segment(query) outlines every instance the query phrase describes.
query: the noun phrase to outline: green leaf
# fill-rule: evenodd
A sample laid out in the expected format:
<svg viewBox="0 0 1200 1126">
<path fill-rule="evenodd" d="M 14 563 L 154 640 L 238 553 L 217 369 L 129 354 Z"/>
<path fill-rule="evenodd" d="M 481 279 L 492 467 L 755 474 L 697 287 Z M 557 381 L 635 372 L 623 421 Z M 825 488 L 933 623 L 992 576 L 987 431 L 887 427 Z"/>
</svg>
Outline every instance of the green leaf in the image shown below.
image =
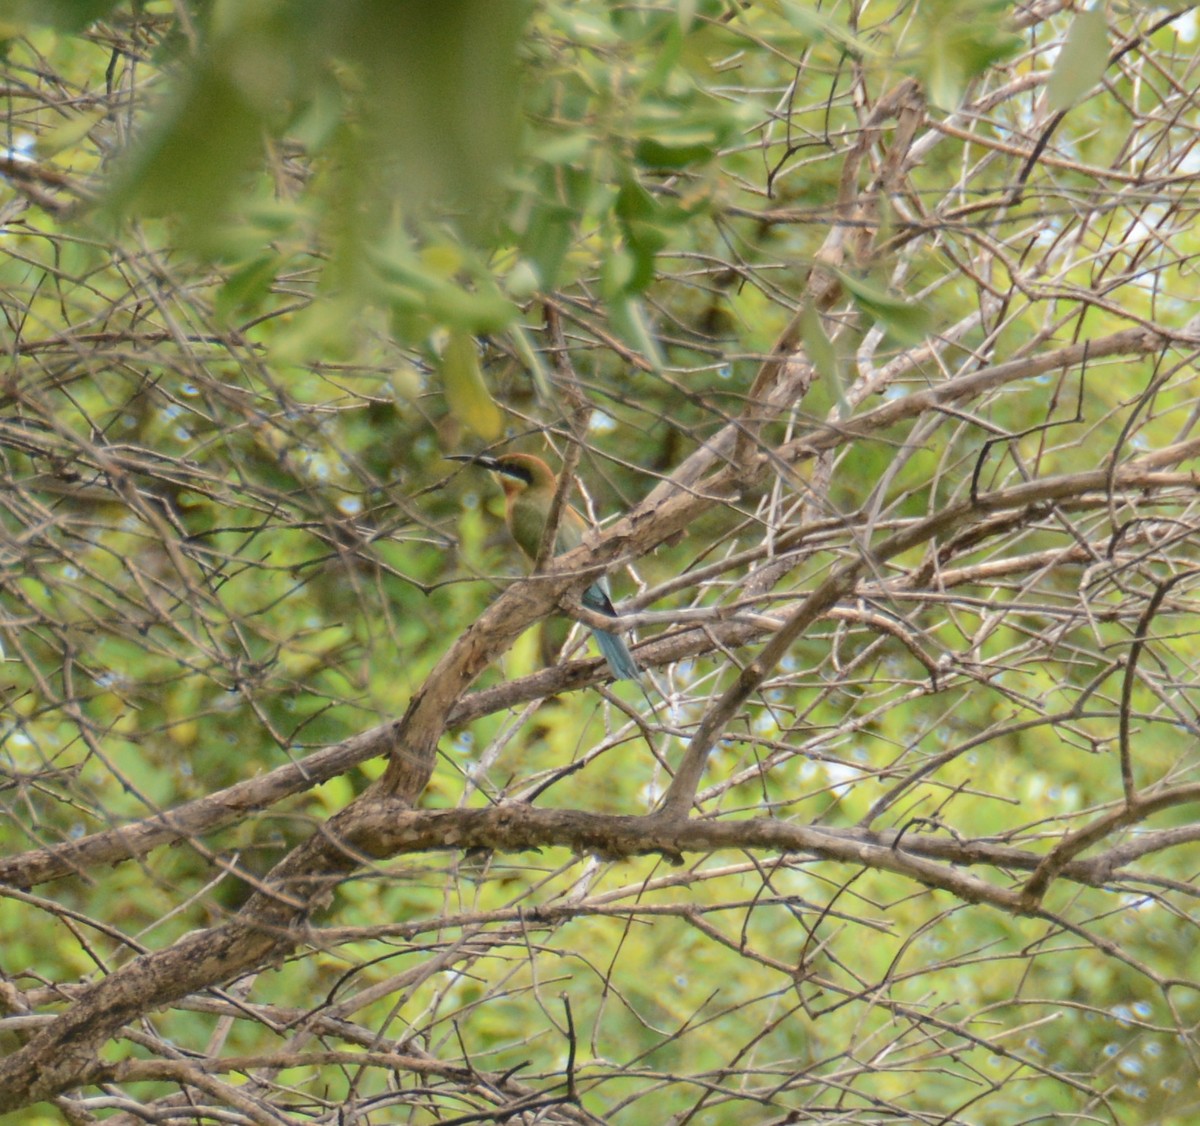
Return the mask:
<svg viewBox="0 0 1200 1126">
<path fill-rule="evenodd" d="M 266 296 L 274 282 L 278 260 L 276 255 L 267 253 L 256 258 L 232 274 L 218 290 L 214 303 L 214 313 L 218 320 L 228 323 L 236 313 L 246 309 L 253 309 Z"/>
<path fill-rule="evenodd" d="M 481 225 L 487 209 L 481 205 L 491 197 L 517 149 L 519 75 L 516 50 L 531 6 L 523 0 L 458 0 L 450 5 L 439 0 L 366 0 L 360 3 L 314 4 L 313 11 L 326 11 L 337 36 L 332 50 L 356 63 L 369 95 L 362 100 L 363 119 L 377 139 L 381 151 L 395 157 L 399 182 L 406 199 L 443 206 L 451 201 L 463 209 L 462 225 Z"/>
<path fill-rule="evenodd" d="M 426 271 L 435 278 L 449 279 L 457 275 L 464 265 L 464 256 L 461 248 L 452 242 L 440 242 L 425 245 L 418 254 L 419 260 Z"/>
<path fill-rule="evenodd" d="M 634 256 L 628 251 L 622 248 L 613 248 L 605 255 L 601 265 L 601 291 L 607 299 L 614 302 L 628 291 L 637 269 L 637 263 Z"/>
<path fill-rule="evenodd" d="M 79 31 L 95 21 L 106 17 L 112 9 L 117 7 L 121 0 L 5 0 L 3 7 L 3 17 L 0 21 L 0 37 L 5 38 L 28 34 L 30 28 L 34 26 L 50 26 L 67 33 Z"/>
<path fill-rule="evenodd" d="M 837 353 L 834 344 L 825 332 L 819 312 L 809 300 L 804 306 L 801 315 L 801 336 L 810 362 L 826 382 L 831 397 L 840 407 L 844 416 L 849 413 L 840 375 Z"/>
<path fill-rule="evenodd" d="M 44 159 L 51 157 L 82 142 L 96 125 L 108 116 L 108 107 L 80 114 L 55 127 L 37 139 L 36 150 L 39 156 Z"/>
<path fill-rule="evenodd" d="M 324 361 L 352 356 L 356 341 L 353 328 L 358 307 L 344 297 L 324 297 L 310 303 L 292 318 L 286 331 L 272 337 L 269 346 L 270 361 L 279 365 L 308 363 L 315 356 L 320 356 Z"/>
<path fill-rule="evenodd" d="M 609 308 L 609 321 L 625 342 L 631 346 L 657 371 L 662 367 L 662 355 L 657 341 L 649 330 L 641 303 L 635 299 L 626 297 L 611 302 Z"/>
<path fill-rule="evenodd" d="M 554 288 L 557 282 L 563 261 L 574 237 L 577 212 L 571 207 L 550 201 L 538 203 L 533 211 L 521 242 L 522 254 L 536 266 L 541 287 L 547 290 Z"/>
<path fill-rule="evenodd" d="M 666 233 L 656 226 L 645 223 L 631 223 L 626 226 L 627 237 L 634 262 L 634 271 L 627 285 L 627 291 L 633 293 L 641 293 L 651 284 L 656 274 L 657 252 L 665 246 L 668 240 Z"/>
<path fill-rule="evenodd" d="M 420 373 L 415 366 L 407 361 L 402 361 L 391 373 L 389 380 L 394 399 L 398 402 L 409 403 L 416 400 L 422 392 L 422 381 Z"/>
<path fill-rule="evenodd" d="M 620 188 L 614 206 L 625 240 L 627 248 L 633 259 L 633 271 L 623 284 L 624 292 L 639 293 L 646 289 L 654 279 L 657 253 L 670 241 L 670 220 L 679 221 L 683 214 L 679 209 L 663 207 L 633 175 L 629 175 Z"/>
<path fill-rule="evenodd" d="M 593 143 L 592 139 L 585 131 L 574 131 L 568 133 L 555 135 L 550 138 L 535 145 L 529 154 L 532 158 L 550 165 L 567 165 L 579 163 L 585 159 Z"/>
<path fill-rule="evenodd" d="M 534 264 L 523 258 L 516 261 L 503 277 L 505 292 L 516 301 L 523 302 L 530 300 L 540 291 L 540 275 Z"/>
<path fill-rule="evenodd" d="M 909 58 L 900 60 L 901 68 L 921 80 L 931 104 L 945 109 L 957 105 L 968 82 L 983 73 L 988 67 L 1020 50 L 1024 40 L 1007 29 L 1010 6 L 1000 0 L 929 0 L 921 5 L 918 24 L 922 30 L 920 49 Z"/>
<path fill-rule="evenodd" d="M 931 322 L 930 314 L 923 306 L 893 296 L 841 270 L 834 270 L 858 305 L 886 325 L 889 331 L 901 342 L 910 345 L 920 343 L 928 333 Z"/>
<path fill-rule="evenodd" d="M 428 309 L 433 318 L 449 327 L 469 333 L 492 333 L 504 331 L 515 318 L 517 310 L 493 285 L 482 286 L 479 291 L 469 291 L 452 284 L 444 284 L 433 290 L 428 299 Z"/>
<path fill-rule="evenodd" d="M 779 6 L 792 24 L 815 42 L 830 42 L 836 44 L 851 57 L 857 59 L 880 58 L 879 50 L 869 45 L 866 39 L 855 35 L 841 21 L 833 19 L 820 13 L 807 3 L 798 3 L 789 0 Z"/>
<path fill-rule="evenodd" d="M 522 324 L 514 323 L 508 331 L 514 350 L 530 374 L 538 397 L 544 402 L 550 401 L 550 383 L 542 361 Z"/>
<path fill-rule="evenodd" d="M 1053 68 L 1046 90 L 1047 105 L 1054 110 L 1066 110 L 1082 98 L 1102 77 L 1107 67 L 1109 49 L 1105 16 L 1102 10 L 1091 10 L 1077 13 Z"/>
<path fill-rule="evenodd" d="M 711 160 L 715 150 L 715 142 L 711 131 L 702 127 L 681 126 L 659 130 L 656 135 L 643 137 L 635 145 L 635 156 L 639 164 L 645 167 L 663 169 L 676 169 Z"/>
<path fill-rule="evenodd" d="M 641 83 L 642 94 L 647 94 L 666 86 L 672 73 L 679 62 L 683 38 L 683 33 L 677 18 L 668 17 L 671 21 L 666 28 L 666 33 L 662 38 L 652 56 L 654 64 L 646 70 Z"/>
<path fill-rule="evenodd" d="M 452 415 L 486 441 L 494 441 L 502 434 L 503 419 L 483 380 L 476 342 L 469 332 L 455 331 L 450 336 L 441 357 L 440 372 L 447 404 Z"/>
<path fill-rule="evenodd" d="M 228 202 L 241 187 L 242 177 L 261 151 L 260 117 L 225 74 L 211 67 L 203 67 L 190 87 L 178 96 L 173 111 L 165 114 L 127 161 L 118 177 L 113 201 L 120 207 L 133 202 L 145 213 L 153 215 L 177 214 L 187 219 L 203 231 L 208 229 L 224 214 Z"/>
<path fill-rule="evenodd" d="M 624 220 L 630 221 L 639 220 L 652 220 L 658 217 L 660 209 L 655 199 L 634 175 L 630 174 L 624 180 L 618 192 L 614 205 L 615 213 Z"/>
</svg>

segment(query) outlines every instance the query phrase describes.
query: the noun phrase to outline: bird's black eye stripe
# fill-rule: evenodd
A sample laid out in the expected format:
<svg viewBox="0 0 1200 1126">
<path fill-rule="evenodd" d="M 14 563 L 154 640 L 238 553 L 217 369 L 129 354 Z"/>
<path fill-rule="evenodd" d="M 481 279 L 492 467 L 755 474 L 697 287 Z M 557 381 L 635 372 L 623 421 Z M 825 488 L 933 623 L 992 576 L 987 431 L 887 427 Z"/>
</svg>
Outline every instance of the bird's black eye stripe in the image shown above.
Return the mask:
<svg viewBox="0 0 1200 1126">
<path fill-rule="evenodd" d="M 533 485 L 533 474 L 526 466 L 505 464 L 501 463 L 494 467 L 493 471 L 497 473 L 520 481 L 527 485 Z"/>
</svg>

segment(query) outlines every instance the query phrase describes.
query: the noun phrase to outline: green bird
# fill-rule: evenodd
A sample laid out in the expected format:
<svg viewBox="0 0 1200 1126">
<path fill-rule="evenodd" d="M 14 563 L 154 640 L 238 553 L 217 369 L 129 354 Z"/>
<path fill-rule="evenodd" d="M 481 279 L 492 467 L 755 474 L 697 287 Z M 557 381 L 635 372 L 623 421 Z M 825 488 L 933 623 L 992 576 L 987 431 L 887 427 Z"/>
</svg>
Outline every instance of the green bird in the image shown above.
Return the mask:
<svg viewBox="0 0 1200 1126">
<path fill-rule="evenodd" d="M 475 464 L 494 473 L 504 491 L 506 524 L 513 539 L 531 563 L 535 561 L 558 486 L 558 479 L 547 463 L 537 456 L 523 453 L 509 453 L 493 457 L 486 455 L 447 455 L 447 459 Z M 593 635 L 615 679 L 640 681 L 640 668 L 621 636 L 601 630 L 593 630 Z M 580 544 L 588 526 L 584 519 L 573 507 L 566 505 L 562 511 L 555 542 L 555 554 L 567 552 Z M 589 609 L 614 618 L 618 617 L 611 600 L 607 578 L 602 576 L 583 591 L 581 603 Z"/>
</svg>

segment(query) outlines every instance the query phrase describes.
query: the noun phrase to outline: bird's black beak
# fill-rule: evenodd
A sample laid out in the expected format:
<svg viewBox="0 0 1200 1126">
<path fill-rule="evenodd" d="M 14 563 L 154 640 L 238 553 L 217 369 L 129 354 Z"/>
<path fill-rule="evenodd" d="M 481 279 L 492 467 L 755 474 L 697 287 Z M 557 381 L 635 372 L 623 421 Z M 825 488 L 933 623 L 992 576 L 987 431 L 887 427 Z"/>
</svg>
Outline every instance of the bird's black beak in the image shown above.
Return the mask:
<svg viewBox="0 0 1200 1126">
<path fill-rule="evenodd" d="M 483 454 L 474 455 L 466 454 L 443 455 L 444 459 L 464 462 L 475 465 L 490 471 L 501 477 L 516 480 L 527 486 L 532 485 L 532 477 L 529 468 L 522 464 L 513 464 L 511 460 L 506 460 Z"/>
<path fill-rule="evenodd" d="M 495 458 L 487 455 L 455 454 L 443 455 L 444 460 L 449 460 L 470 463 L 495 472 L 501 471 L 499 464 Z"/>
</svg>

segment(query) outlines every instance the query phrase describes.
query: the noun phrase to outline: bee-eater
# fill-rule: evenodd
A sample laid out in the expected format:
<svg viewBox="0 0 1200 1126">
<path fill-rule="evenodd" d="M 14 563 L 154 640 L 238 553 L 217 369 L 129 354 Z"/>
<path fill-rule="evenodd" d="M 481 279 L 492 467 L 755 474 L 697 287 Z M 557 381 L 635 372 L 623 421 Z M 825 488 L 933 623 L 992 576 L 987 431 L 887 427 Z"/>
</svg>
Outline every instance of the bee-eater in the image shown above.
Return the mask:
<svg viewBox="0 0 1200 1126">
<path fill-rule="evenodd" d="M 447 455 L 447 459 L 467 462 L 483 467 L 496 475 L 505 495 L 505 520 L 511 536 L 531 563 L 535 561 L 558 486 L 557 477 L 546 462 L 534 455 L 522 453 L 507 453 L 495 457 L 486 455 Z M 618 635 L 597 629 L 593 634 L 614 678 L 639 681 L 640 669 L 622 638 Z M 588 526 L 582 516 L 570 505 L 563 505 L 556 537 L 555 552 L 562 553 L 578 547 Z M 581 602 L 588 609 L 614 618 L 618 617 L 611 600 L 607 578 L 603 576 L 583 591 Z"/>
</svg>

